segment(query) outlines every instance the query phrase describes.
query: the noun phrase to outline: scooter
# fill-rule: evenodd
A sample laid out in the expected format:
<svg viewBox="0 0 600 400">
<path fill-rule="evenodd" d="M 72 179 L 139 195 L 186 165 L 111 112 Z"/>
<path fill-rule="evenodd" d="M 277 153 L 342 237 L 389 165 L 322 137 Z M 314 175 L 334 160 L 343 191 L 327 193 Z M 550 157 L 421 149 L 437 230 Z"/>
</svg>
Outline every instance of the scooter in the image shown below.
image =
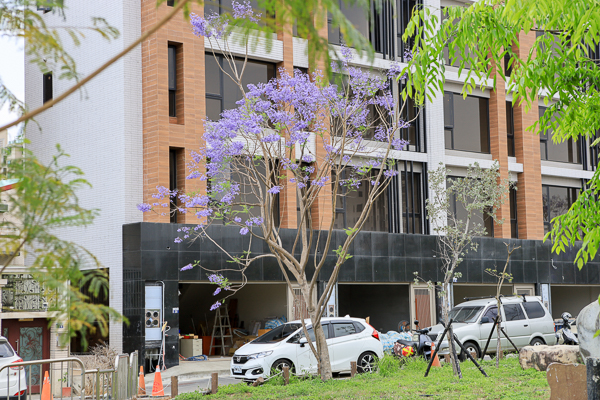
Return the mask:
<svg viewBox="0 0 600 400">
<path fill-rule="evenodd" d="M 572 318 L 571 314 L 565 311 L 561 316 L 563 323 L 563 327 L 555 333 L 557 340 L 557 344 L 572 345 L 579 345 L 578 339 L 575 334 L 572 330 L 571 324 L 569 320 Z"/>
<path fill-rule="evenodd" d="M 431 328 L 427 328 L 423 329 L 415 329 L 415 333 L 418 335 L 416 340 L 411 341 L 399 339 L 394 345 L 394 353 L 397 357 L 402 358 L 421 356 L 424 356 L 427 361 L 430 358 L 432 353 L 432 341 L 428 334 L 431 330 Z M 416 327 L 418 328 L 419 321 L 415 320 L 414 322 Z"/>
</svg>

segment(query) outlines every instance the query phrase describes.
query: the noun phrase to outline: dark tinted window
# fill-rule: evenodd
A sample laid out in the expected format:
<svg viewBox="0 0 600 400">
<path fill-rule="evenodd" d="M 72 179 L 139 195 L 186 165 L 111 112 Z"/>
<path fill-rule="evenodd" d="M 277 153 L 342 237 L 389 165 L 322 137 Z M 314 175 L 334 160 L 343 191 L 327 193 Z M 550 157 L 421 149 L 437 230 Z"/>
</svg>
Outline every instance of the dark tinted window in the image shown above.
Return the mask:
<svg viewBox="0 0 600 400">
<path fill-rule="evenodd" d="M 485 214 L 477 211 L 474 211 L 472 214 L 471 221 L 475 223 L 484 225 L 486 229 L 485 236 L 492 237 L 494 236 L 494 229 L 493 219 L 486 212 Z M 462 221 L 466 221 L 468 214 L 465 205 L 454 193 L 450 195 L 450 210 L 455 214 L 457 219 Z M 458 179 L 458 177 L 449 177 L 448 180 L 447 185 L 449 188 L 454 179 Z"/>
<path fill-rule="evenodd" d="M 507 136 L 507 144 L 508 156 L 515 157 L 514 129 L 514 113 L 512 105 L 512 102 L 506 102 L 506 114 Z"/>
<path fill-rule="evenodd" d="M 253 343 L 269 343 L 278 342 L 286 338 L 291 334 L 301 327 L 301 324 L 294 323 L 296 324 L 285 324 L 275 328 L 266 333 L 253 341 Z"/>
<path fill-rule="evenodd" d="M 330 335 L 329 334 L 329 324 L 327 323 L 322 325 L 324 333 L 325 339 L 329 339 Z M 305 337 L 304 332 L 302 329 L 298 334 L 296 334 L 294 338 L 291 339 L 291 342 L 298 342 L 300 338 Z M 311 342 L 315 342 L 316 340 L 313 328 L 311 327 L 312 328 L 307 328 L 307 329 Z M 301 325 L 298 326 L 301 328 Z"/>
<path fill-rule="evenodd" d="M 542 160 L 573 163 L 581 164 L 581 153 L 579 144 L 571 138 L 559 143 L 555 143 L 552 139 L 552 130 L 548 129 L 545 134 L 540 133 L 540 151 Z M 545 113 L 546 107 L 539 107 L 539 115 L 540 117 Z M 551 121 L 555 121 L 555 116 L 553 116 Z"/>
<path fill-rule="evenodd" d="M 577 200 L 578 188 L 573 188 L 554 186 L 542 185 L 543 207 L 543 213 L 545 233 L 548 233 L 551 227 L 551 222 L 553 218 L 565 214 L 569 209 L 572 204 Z"/>
<path fill-rule="evenodd" d="M 48 72 L 43 75 L 43 103 L 45 103 L 53 99 L 53 77 L 52 72 Z"/>
<path fill-rule="evenodd" d="M 3 341 L 4 342 L 0 342 L 0 357 L 12 357 L 14 354 L 14 352 L 12 348 L 7 342 Z"/>
<path fill-rule="evenodd" d="M 375 187 L 368 182 L 379 174 L 379 169 L 372 169 L 369 173 L 371 178 L 363 180 L 358 188 L 350 191 L 345 187 L 340 186 L 338 189 L 338 198 L 336 202 L 336 212 L 334 225 L 334 229 L 344 229 L 357 223 L 369 197 L 370 192 Z M 374 201 L 372 210 L 365 221 L 362 230 L 367 231 L 372 231 L 389 232 L 388 223 L 388 191 L 386 190 L 379 195 Z M 331 182 L 335 182 L 334 178 Z"/>
<path fill-rule="evenodd" d="M 497 315 L 497 307 L 495 306 L 488 308 L 485 313 L 482 317 L 487 317 L 489 320 L 489 322 L 493 322 L 495 319 Z"/>
<path fill-rule="evenodd" d="M 206 93 L 207 104 L 206 109 L 207 117 L 212 120 L 218 120 L 220 113 L 224 110 L 235 108 L 237 107 L 236 102 L 243 98 L 242 92 L 232 79 L 223 73 L 224 71 L 232 76 L 235 76 L 228 62 L 224 60 L 222 56 L 216 56 L 216 59 L 212 54 L 207 53 L 205 59 Z M 270 80 L 275 77 L 275 68 L 273 64 L 252 60 L 248 60 L 243 74 L 242 83 L 246 91 L 248 84 L 266 83 Z M 237 70 L 241 71 L 243 67 L 243 60 L 237 58 L 235 61 Z"/>
<path fill-rule="evenodd" d="M 523 303 L 523 306 L 527 315 L 529 319 L 540 318 L 544 317 L 545 315 L 545 311 L 541 304 L 536 301 L 531 301 Z"/>
<path fill-rule="evenodd" d="M 334 323 L 333 326 L 334 333 L 334 337 L 340 337 L 349 335 L 357 333 L 356 329 L 353 323 L 349 322 L 347 323 Z"/>
<path fill-rule="evenodd" d="M 361 331 L 365 330 L 365 328 L 361 323 L 355 322 L 354 321 L 354 325 L 357 333 L 363 332 Z"/>
<path fill-rule="evenodd" d="M 447 149 L 486 153 L 490 152 L 489 144 L 488 99 L 472 96 L 467 96 L 464 100 L 462 95 L 453 93 L 445 93 L 444 100 L 445 145 Z"/>
<path fill-rule="evenodd" d="M 367 16 L 367 12 L 361 5 L 355 4 L 348 4 L 344 1 L 339 1 L 339 6 L 340 10 L 348 20 L 365 38 L 369 38 L 369 22 Z M 339 27 L 333 25 L 331 15 L 328 15 L 328 39 L 330 43 L 340 45 L 343 41 L 343 36 L 340 32 Z"/>
<path fill-rule="evenodd" d="M 510 212 L 511 234 L 511 238 L 518 238 L 518 229 L 517 196 L 517 191 L 515 187 L 511 187 L 509 190 Z"/>
<path fill-rule="evenodd" d="M 451 318 L 456 322 L 460 323 L 461 322 L 467 323 L 471 323 L 476 321 L 483 308 L 484 307 L 478 306 L 466 306 L 464 307 L 456 307 L 451 310 L 449 314 L 450 318 Z"/>
<path fill-rule="evenodd" d="M 507 321 L 512 321 L 521 320 L 525 319 L 525 316 L 520 305 L 518 304 L 505 304 L 507 305 L 503 305 L 506 318 Z"/>
</svg>

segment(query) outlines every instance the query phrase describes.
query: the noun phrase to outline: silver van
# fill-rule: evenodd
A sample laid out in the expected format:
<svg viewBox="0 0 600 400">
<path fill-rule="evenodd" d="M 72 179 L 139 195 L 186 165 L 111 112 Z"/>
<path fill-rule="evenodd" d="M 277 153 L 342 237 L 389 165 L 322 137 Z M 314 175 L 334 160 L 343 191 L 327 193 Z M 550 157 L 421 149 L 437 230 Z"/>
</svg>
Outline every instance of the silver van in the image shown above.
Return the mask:
<svg viewBox="0 0 600 400">
<path fill-rule="evenodd" d="M 554 322 L 550 314 L 537 296 L 518 296 L 513 297 L 502 297 L 501 325 L 514 343 L 519 349 L 528 345 L 553 345 L 557 342 L 554 330 Z M 450 317 L 454 319 L 453 326 L 455 334 L 469 352 L 475 352 L 479 357 L 484 348 L 498 312 L 496 298 L 485 298 L 464 302 L 454 307 L 450 313 Z M 444 327 L 440 324 L 432 327 L 429 335 L 437 344 L 437 336 L 443 333 Z M 487 350 L 487 354 L 496 352 L 497 337 L 495 329 Z M 514 348 L 502 334 L 501 336 L 501 345 L 503 350 L 509 350 Z M 449 354 L 448 342 L 444 340 L 440 346 L 439 354 Z M 462 350 L 456 345 L 456 350 L 459 354 Z M 465 354 L 460 354 L 461 359 L 467 358 Z"/>
</svg>

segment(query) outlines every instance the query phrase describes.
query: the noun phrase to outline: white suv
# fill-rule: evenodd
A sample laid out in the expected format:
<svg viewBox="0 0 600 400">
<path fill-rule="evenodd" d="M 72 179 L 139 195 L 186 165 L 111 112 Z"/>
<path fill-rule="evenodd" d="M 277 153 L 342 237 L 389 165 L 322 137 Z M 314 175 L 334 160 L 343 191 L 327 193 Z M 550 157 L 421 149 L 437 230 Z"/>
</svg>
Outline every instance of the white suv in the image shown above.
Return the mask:
<svg viewBox="0 0 600 400">
<path fill-rule="evenodd" d="M 260 337 L 236 350 L 231 361 L 231 376 L 238 379 L 251 380 L 269 376 L 272 370 L 280 370 L 286 365 L 296 374 L 317 373 L 317 361 L 304 335 L 300 320 L 290 322 L 273 329 Z M 378 332 L 363 319 L 344 317 L 322 318 L 321 322 L 323 327 L 329 351 L 332 372 L 341 372 L 350 371 L 351 361 L 356 361 L 359 372 L 371 371 L 377 358 L 383 357 L 383 346 L 379 338 Z M 315 339 L 310 320 L 305 320 L 310 337 L 314 343 Z"/>
<path fill-rule="evenodd" d="M 6 399 L 8 396 L 11 400 L 20 398 L 24 400 L 27 391 L 26 374 L 24 367 L 5 367 L 0 373 L 0 399 Z M 16 353 L 5 337 L 0 337 L 0 368 L 13 363 L 21 362 L 23 361 Z"/>
<path fill-rule="evenodd" d="M 554 330 L 554 322 L 550 314 L 542 303 L 540 298 L 535 296 L 519 296 L 517 297 L 502 297 L 502 320 L 501 325 L 514 343 L 519 349 L 528 345 L 554 345 L 556 341 Z M 458 338 L 469 352 L 475 352 L 479 357 L 485 346 L 498 311 L 495 298 L 485 298 L 462 303 L 453 308 L 450 313 L 450 317 L 454 319 L 453 326 L 454 332 Z M 440 324 L 432 327 L 429 335 L 437 344 L 438 335 L 443 333 L 444 327 Z M 495 353 L 497 340 L 496 330 L 494 330 L 486 353 Z M 504 335 L 501 335 L 501 345 L 503 350 L 509 350 L 513 348 Z M 449 354 L 448 344 L 445 339 L 440 346 L 439 354 Z M 456 345 L 456 350 L 460 353 L 461 349 Z M 462 360 L 467 355 L 461 355 Z"/>
</svg>

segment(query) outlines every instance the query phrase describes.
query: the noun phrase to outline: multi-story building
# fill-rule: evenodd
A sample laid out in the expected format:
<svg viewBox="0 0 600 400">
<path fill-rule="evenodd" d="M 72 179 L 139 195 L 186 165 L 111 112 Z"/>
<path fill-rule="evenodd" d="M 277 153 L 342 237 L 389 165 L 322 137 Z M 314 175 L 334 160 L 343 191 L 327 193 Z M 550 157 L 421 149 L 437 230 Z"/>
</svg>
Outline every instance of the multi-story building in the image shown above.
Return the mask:
<svg viewBox="0 0 600 400">
<path fill-rule="evenodd" d="M 178 362 L 177 332 L 208 335 L 215 315 L 208 309 L 214 301 L 206 273 L 199 269 L 180 271 L 180 267 L 198 259 L 205 267 L 217 269 L 226 265 L 224 255 L 208 242 L 173 243 L 178 226 L 198 222 L 193 215 L 170 217 L 136 211 L 136 203 L 149 202 L 157 186 L 188 190 L 202 189 L 200 183 L 183 179 L 190 153 L 201 145 L 204 117 L 214 118 L 237 101 L 237 91 L 228 89 L 218 65 L 218 50 L 193 34 L 188 21 L 178 15 L 139 47 L 87 85 L 85 90 L 53 107 L 38 118 L 42 131 L 29 127 L 27 134 L 38 157 L 49 157 L 58 142 L 72 155 L 70 162 L 82 168 L 94 188 L 79 193 L 83 205 L 102 211 L 92 228 L 64 232 L 95 253 L 110 272 L 111 290 L 109 304 L 129 318 L 129 325 L 111 323 L 110 344 L 122 351 L 141 350 L 142 357 L 157 355 L 163 338 L 145 311 L 158 311 L 158 321 L 165 320 L 170 328 L 165 339 L 167 366 Z M 556 144 L 547 138 L 527 131 L 543 111 L 541 98 L 539 110 L 511 105 L 511 95 L 505 91 L 503 79 L 498 79 L 498 91 L 476 89 L 464 99 L 460 94 L 464 77 L 451 65 L 446 68 L 446 90 L 427 102 L 413 128 L 405 132 L 410 144 L 398 157 L 400 173 L 385 195 L 385 210 L 378 210 L 353 245 L 352 258 L 342 267 L 334 301 L 338 315 L 368 316 L 375 327 L 384 331 L 395 329 L 401 320 L 420 319 L 422 327 L 437 320 L 437 297 L 431 289 L 414 282 L 414 271 L 426 280 L 439 281 L 441 261 L 436 255 L 436 239 L 426 215 L 425 202 L 434 189 L 428 185 L 427 172 L 446 164 L 455 176 L 465 175 L 467 167 L 476 162 L 486 168 L 498 159 L 502 176 L 517 183 L 499 213 L 506 223 L 489 227 L 490 237 L 478 238 L 479 250 L 468 254 L 459 268 L 463 276 L 454 283 L 453 299 L 458 303 L 466 296 L 483 296 L 495 293 L 495 280 L 484 271 L 505 264 L 507 242 L 521 246 L 512 256 L 509 269 L 515 279 L 504 287 L 504 293 L 541 295 L 555 317 L 565 310 L 575 315 L 600 294 L 600 263 L 595 259 L 580 271 L 573 264 L 574 252 L 553 256 L 550 243 L 542 240 L 552 218 L 566 210 L 596 165 L 597 154 L 584 142 Z M 157 7 L 154 0 L 131 2 L 109 0 L 101 3 L 70 3 L 64 21 L 49 12 L 42 17 L 55 24 L 83 25 L 92 16 L 103 16 L 122 32 L 113 44 L 89 35 L 83 45 L 71 51 L 82 73 L 88 73 L 170 12 L 170 1 Z M 229 311 L 239 327 L 274 316 L 297 317 L 294 291 L 288 290 L 278 264 L 267 257 L 248 270 L 248 285 L 235 295 Z M 368 19 L 357 9 L 343 8 L 344 12 L 372 43 L 377 54 L 373 63 L 362 57 L 354 64 L 368 68 L 386 70 L 393 61 L 402 61 L 403 47 L 400 38 L 416 0 L 397 0 L 396 12 L 384 7 L 376 18 Z M 251 82 L 264 82 L 275 76 L 277 68 L 310 68 L 306 40 L 295 36 L 291 28 L 265 38 L 271 43 L 250 48 Z M 35 66 L 26 65 L 26 101 L 32 109 L 71 84 L 42 75 Z M 284 241 L 297 230 L 295 196 L 280 198 L 280 218 Z M 239 252 L 245 242 L 234 227 L 211 226 L 211 235 L 230 250 Z M 358 196 L 348 196 L 335 213 L 341 225 L 363 206 Z M 440 7 L 464 4 L 448 0 L 424 0 L 425 5 L 439 13 Z M 518 52 L 526 57 L 536 35 L 522 35 Z M 330 26 L 322 30 L 334 47 L 340 44 L 340 31 Z M 266 246 L 256 242 L 253 252 L 266 252 Z M 203 13 L 201 7 L 193 6 L 195 13 Z M 221 7 L 228 7 L 228 0 L 221 0 Z"/>
</svg>

